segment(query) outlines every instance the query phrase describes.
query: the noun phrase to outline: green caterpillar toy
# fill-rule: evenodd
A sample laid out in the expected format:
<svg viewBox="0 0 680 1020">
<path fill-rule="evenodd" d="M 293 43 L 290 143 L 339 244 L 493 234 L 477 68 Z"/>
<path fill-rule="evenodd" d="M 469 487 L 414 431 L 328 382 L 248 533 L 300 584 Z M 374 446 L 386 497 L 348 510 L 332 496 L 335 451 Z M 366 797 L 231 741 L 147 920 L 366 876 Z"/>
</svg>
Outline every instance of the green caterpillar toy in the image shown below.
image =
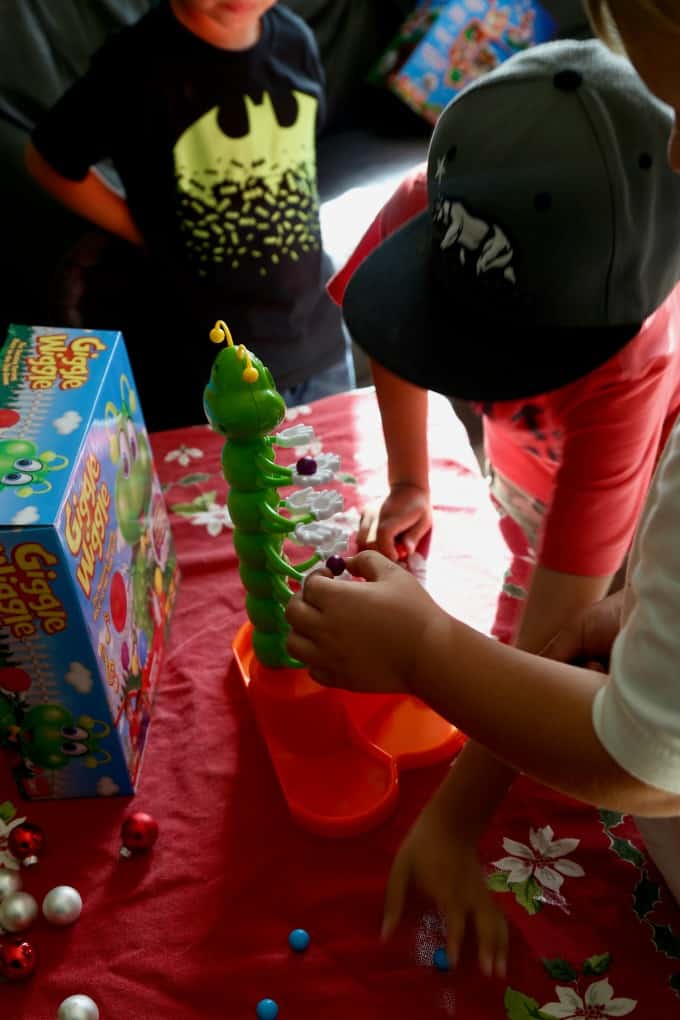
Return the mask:
<svg viewBox="0 0 680 1020">
<path fill-rule="evenodd" d="M 302 540 L 298 529 L 303 525 L 326 519 L 343 508 L 339 493 L 307 488 L 283 500 L 277 490 L 296 482 L 299 477 L 293 469 L 277 463 L 274 447 L 293 447 L 314 434 L 309 427 L 294 427 L 276 435 L 271 435 L 284 419 L 287 408 L 268 368 L 242 345 L 235 346 L 226 324 L 219 320 L 209 334 L 213 343 L 227 343 L 216 357 L 204 395 L 204 410 L 213 429 L 226 437 L 222 455 L 223 474 L 229 486 L 228 510 L 234 525 L 234 545 L 239 561 L 240 576 L 246 591 L 246 611 L 254 629 L 252 639 L 254 653 L 263 665 L 273 668 L 299 668 L 302 664 L 289 656 L 286 650 L 287 626 L 284 609 L 291 596 L 288 579 L 302 583 L 306 572 L 322 559 L 319 553 L 294 566 L 283 553 L 283 541 L 288 535 Z M 280 510 L 289 511 L 293 516 L 284 516 Z"/>
</svg>

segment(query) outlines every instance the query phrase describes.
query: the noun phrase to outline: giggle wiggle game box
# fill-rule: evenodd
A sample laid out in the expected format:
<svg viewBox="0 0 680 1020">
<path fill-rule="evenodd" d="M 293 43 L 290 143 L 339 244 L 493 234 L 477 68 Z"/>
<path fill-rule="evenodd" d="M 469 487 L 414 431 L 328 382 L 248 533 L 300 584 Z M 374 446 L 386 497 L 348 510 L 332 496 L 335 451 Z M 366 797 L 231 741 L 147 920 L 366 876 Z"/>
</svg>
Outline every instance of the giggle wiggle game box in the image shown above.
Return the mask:
<svg viewBox="0 0 680 1020">
<path fill-rule="evenodd" d="M 133 794 L 143 755 L 177 583 L 176 559 L 166 511 L 123 339 L 118 333 L 12 325 L 0 354 L 0 746 L 21 792 L 29 800 Z"/>
<path fill-rule="evenodd" d="M 421 0 L 378 65 L 376 73 L 384 76 L 389 88 L 433 125 L 442 110 L 468 84 L 496 67 L 514 54 L 555 37 L 557 25 L 551 15 L 535 0 L 456 0 L 446 3 Z"/>
</svg>

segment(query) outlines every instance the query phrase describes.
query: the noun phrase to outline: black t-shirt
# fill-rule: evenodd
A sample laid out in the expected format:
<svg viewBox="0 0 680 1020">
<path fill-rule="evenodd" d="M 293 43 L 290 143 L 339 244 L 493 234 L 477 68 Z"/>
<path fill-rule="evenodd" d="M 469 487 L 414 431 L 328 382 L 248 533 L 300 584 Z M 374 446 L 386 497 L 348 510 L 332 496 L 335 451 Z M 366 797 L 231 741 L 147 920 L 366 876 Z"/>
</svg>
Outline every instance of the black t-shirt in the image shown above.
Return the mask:
<svg viewBox="0 0 680 1020">
<path fill-rule="evenodd" d="M 89 71 L 59 101 L 33 133 L 36 148 L 62 176 L 81 181 L 93 164 L 111 157 L 123 183 L 132 213 L 158 271 L 165 308 L 159 308 L 173 351 L 158 345 L 161 337 L 150 338 L 147 353 L 177 353 L 191 360 L 193 375 L 206 381 L 215 351 L 206 334 L 217 317 L 228 323 L 237 342 L 243 342 L 268 364 L 281 388 L 295 385 L 341 358 L 343 343 L 340 313 L 324 292 L 330 266 L 321 249 L 316 173 L 316 134 L 323 107 L 323 74 L 312 34 L 305 24 L 285 7 L 275 7 L 264 15 L 257 45 L 245 51 L 224 51 L 199 39 L 178 22 L 165 1 L 133 26 L 123 29 L 94 56 Z M 129 353 L 136 373 L 145 372 L 136 338 Z"/>
</svg>

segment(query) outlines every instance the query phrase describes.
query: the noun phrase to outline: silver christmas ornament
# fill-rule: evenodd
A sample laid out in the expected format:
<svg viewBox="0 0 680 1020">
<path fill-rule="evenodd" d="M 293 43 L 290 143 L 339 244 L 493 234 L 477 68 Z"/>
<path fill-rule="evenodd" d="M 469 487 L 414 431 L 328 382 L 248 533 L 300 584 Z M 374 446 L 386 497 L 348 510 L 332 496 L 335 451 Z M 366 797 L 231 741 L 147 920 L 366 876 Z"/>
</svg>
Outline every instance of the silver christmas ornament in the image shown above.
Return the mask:
<svg viewBox="0 0 680 1020">
<path fill-rule="evenodd" d="M 29 928 L 38 914 L 38 905 L 35 899 L 26 892 L 16 891 L 7 896 L 0 905 L 0 926 L 6 930 L 13 933 L 23 932 Z"/>
<path fill-rule="evenodd" d="M 82 910 L 82 899 L 77 890 L 72 887 L 63 885 L 53 888 L 45 897 L 42 904 L 43 914 L 47 921 L 54 925 L 65 926 L 72 924 L 79 918 Z"/>
<path fill-rule="evenodd" d="M 21 879 L 18 873 L 2 867 L 0 870 L 0 904 L 9 895 L 21 889 Z"/>
<path fill-rule="evenodd" d="M 57 1016 L 57 1020 L 99 1020 L 100 1015 L 99 1010 L 95 1002 L 89 996 L 77 994 L 69 997 L 62 1002 L 58 1010 Z"/>
</svg>

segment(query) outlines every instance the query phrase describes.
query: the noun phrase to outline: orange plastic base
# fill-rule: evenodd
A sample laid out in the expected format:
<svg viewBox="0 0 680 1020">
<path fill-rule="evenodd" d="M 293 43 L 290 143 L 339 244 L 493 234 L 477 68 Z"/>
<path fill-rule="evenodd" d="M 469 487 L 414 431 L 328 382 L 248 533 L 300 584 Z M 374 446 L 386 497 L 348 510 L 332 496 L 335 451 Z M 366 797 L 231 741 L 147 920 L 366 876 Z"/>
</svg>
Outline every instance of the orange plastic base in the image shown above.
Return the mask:
<svg viewBox="0 0 680 1020">
<path fill-rule="evenodd" d="M 314 682 L 305 669 L 277 670 L 266 668 L 254 656 L 251 640 L 252 625 L 244 624 L 233 641 L 234 656 L 291 813 L 302 826 L 315 833 L 328 836 L 350 836 L 372 829 L 389 815 L 397 802 L 399 770 L 426 766 L 451 757 L 465 739 L 458 730 L 415 698 L 392 695 L 364 695 L 323 688 Z"/>
</svg>

